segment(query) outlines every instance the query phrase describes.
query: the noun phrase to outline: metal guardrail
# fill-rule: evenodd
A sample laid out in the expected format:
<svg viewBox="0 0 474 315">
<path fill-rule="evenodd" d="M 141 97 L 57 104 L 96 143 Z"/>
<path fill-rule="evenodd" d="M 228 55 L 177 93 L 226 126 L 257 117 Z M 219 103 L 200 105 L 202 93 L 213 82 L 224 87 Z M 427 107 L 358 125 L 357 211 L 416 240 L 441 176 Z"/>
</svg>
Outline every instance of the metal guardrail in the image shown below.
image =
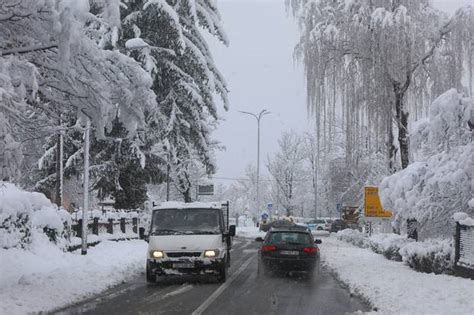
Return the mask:
<svg viewBox="0 0 474 315">
<path fill-rule="evenodd" d="M 464 277 L 470 278 L 474 280 L 474 227 L 460 224 L 461 223 L 456 223 L 455 246 L 455 255 L 454 268 L 457 275 Z"/>
</svg>

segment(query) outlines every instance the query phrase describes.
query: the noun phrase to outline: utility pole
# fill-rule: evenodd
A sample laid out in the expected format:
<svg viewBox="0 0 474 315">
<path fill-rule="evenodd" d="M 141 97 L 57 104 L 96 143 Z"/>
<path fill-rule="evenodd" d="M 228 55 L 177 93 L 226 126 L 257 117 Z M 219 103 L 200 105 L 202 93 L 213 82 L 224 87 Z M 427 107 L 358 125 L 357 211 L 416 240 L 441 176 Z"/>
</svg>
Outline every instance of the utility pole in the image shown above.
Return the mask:
<svg viewBox="0 0 474 315">
<path fill-rule="evenodd" d="M 257 130 L 258 128 L 257 137 L 257 179 L 256 177 L 257 183 L 257 212 L 260 205 L 260 187 L 259 183 L 260 167 L 260 122 L 262 117 L 271 113 L 265 109 L 263 109 L 258 115 L 250 112 L 240 111 L 241 113 L 245 114 L 250 115 L 256 119 L 257 121 Z"/>
<path fill-rule="evenodd" d="M 60 124 L 61 128 L 59 136 L 59 171 L 60 175 L 59 182 L 59 202 L 58 206 L 61 207 L 63 206 L 64 186 L 64 165 L 63 161 L 64 155 L 64 131 L 62 128 L 62 120 Z"/>
<path fill-rule="evenodd" d="M 170 197 L 170 170 L 169 157 L 168 155 L 167 162 L 167 171 L 166 188 L 166 201 L 169 201 Z"/>
<path fill-rule="evenodd" d="M 84 196 L 84 200 L 82 216 L 82 234 L 81 251 L 81 255 L 87 255 L 87 243 L 88 221 L 87 215 L 89 208 L 89 156 L 90 136 L 90 132 L 91 124 L 90 119 L 91 118 L 87 117 L 85 133 L 84 150 L 84 169 L 83 180 Z"/>
</svg>

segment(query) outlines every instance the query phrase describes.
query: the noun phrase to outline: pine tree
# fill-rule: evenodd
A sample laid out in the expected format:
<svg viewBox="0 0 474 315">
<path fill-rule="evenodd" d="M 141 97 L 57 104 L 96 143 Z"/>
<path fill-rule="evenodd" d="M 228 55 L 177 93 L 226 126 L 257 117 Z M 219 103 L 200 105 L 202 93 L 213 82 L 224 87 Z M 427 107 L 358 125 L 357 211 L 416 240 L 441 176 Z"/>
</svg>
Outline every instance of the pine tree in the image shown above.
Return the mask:
<svg viewBox="0 0 474 315">
<path fill-rule="evenodd" d="M 215 169 L 213 154 L 216 144 L 211 140 L 210 135 L 218 118 L 214 93 L 219 94 L 226 110 L 228 106 L 226 84 L 214 63 L 208 46 L 201 33 L 201 26 L 227 44 L 227 40 L 220 24 L 220 16 L 213 2 L 205 0 L 157 1 L 125 0 L 126 8 L 122 13 L 124 41 L 123 46 L 134 47 L 130 43 L 138 38 L 146 45 L 129 53 L 152 75 L 154 81 L 153 87 L 160 108 L 150 110 L 146 115 L 147 128 L 145 132 L 149 148 L 154 148 L 154 154 L 160 156 L 160 160 L 171 167 L 175 185 L 183 194 L 185 201 L 191 201 L 191 172 L 198 164 L 203 166 L 207 174 L 213 173 Z"/>
</svg>

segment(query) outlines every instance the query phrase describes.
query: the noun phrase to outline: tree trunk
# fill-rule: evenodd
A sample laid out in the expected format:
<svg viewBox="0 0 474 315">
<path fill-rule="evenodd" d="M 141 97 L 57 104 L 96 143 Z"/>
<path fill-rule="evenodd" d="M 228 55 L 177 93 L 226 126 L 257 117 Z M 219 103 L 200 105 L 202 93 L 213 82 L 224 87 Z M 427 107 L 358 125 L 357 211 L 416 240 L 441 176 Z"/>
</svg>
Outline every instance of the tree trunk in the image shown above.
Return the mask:
<svg viewBox="0 0 474 315">
<path fill-rule="evenodd" d="M 400 150 L 401 166 L 404 170 L 409 164 L 409 150 L 408 127 L 408 119 L 409 113 L 404 111 L 403 100 L 405 94 L 400 88 L 399 84 L 394 84 L 395 100 L 396 117 L 398 130 L 398 138 Z"/>
<path fill-rule="evenodd" d="M 183 195 L 185 203 L 191 203 L 192 201 L 191 193 L 191 189 L 189 187 L 187 190 L 183 192 Z"/>
<path fill-rule="evenodd" d="M 388 120 L 388 127 L 387 125 L 388 133 L 388 154 L 389 170 L 392 175 L 396 172 L 396 166 L 395 162 L 396 154 L 397 149 L 394 144 L 394 140 L 393 129 L 392 119 L 391 116 Z"/>
</svg>

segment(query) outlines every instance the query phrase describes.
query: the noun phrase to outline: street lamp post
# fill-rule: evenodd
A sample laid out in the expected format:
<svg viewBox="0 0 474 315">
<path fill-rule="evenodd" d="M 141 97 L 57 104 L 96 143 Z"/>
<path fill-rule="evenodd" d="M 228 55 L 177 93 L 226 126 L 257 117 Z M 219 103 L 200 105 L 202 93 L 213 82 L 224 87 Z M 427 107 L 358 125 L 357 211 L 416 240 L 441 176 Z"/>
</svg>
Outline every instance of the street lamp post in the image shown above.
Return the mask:
<svg viewBox="0 0 474 315">
<path fill-rule="evenodd" d="M 259 182 L 260 162 L 260 122 L 263 116 L 270 114 L 270 112 L 265 109 L 263 109 L 259 114 L 255 114 L 250 112 L 240 111 L 241 113 L 245 114 L 250 115 L 256 119 L 257 121 L 258 132 L 257 135 L 257 187 L 257 210 L 260 205 L 260 191 Z"/>
</svg>

